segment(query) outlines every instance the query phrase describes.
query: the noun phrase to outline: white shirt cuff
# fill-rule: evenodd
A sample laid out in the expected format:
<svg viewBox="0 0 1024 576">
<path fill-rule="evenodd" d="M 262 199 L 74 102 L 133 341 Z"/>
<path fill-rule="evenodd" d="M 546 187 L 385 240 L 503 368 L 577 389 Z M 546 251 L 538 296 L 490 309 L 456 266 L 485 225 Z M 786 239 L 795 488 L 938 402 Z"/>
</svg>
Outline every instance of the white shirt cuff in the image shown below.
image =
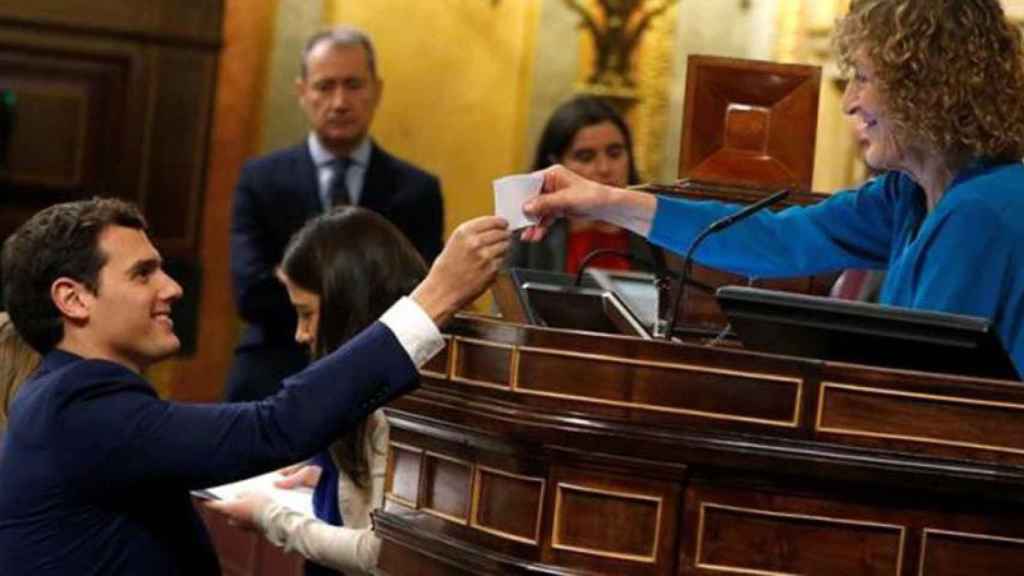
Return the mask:
<svg viewBox="0 0 1024 576">
<path fill-rule="evenodd" d="M 412 299 L 408 297 L 402 297 L 380 317 L 380 321 L 390 329 L 418 369 L 444 348 L 445 342 L 439 330 L 427 313 Z"/>
</svg>

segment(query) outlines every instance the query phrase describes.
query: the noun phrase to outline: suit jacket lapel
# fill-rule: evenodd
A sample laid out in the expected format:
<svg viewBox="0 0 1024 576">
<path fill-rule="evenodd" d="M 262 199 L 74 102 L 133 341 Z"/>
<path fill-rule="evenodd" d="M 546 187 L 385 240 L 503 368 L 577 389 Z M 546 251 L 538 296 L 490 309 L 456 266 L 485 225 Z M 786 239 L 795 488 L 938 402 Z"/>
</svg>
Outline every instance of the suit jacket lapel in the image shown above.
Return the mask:
<svg viewBox="0 0 1024 576">
<path fill-rule="evenodd" d="M 318 172 L 309 149 L 308 143 L 304 143 L 296 147 L 296 153 L 293 158 L 295 164 L 293 173 L 296 177 L 296 184 L 300 197 L 296 201 L 300 202 L 306 214 L 317 214 L 323 211 L 323 207 L 319 193 L 319 183 Z"/>
<path fill-rule="evenodd" d="M 360 197 L 359 205 L 385 215 L 390 203 L 390 199 L 394 192 L 393 172 L 388 154 L 378 147 L 374 141 Z"/>
</svg>

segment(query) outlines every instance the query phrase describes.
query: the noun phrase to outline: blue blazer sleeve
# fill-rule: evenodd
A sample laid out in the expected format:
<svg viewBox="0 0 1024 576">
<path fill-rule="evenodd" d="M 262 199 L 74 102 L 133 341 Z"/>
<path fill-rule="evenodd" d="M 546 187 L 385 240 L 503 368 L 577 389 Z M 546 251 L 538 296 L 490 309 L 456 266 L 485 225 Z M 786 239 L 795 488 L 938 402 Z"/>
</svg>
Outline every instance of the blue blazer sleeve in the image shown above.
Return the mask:
<svg viewBox="0 0 1024 576">
<path fill-rule="evenodd" d="M 280 393 L 264 402 L 205 405 L 161 401 L 140 377 L 129 378 L 121 366 L 104 362 L 84 362 L 68 378 L 89 381 L 66 397 L 58 418 L 64 431 L 60 436 L 69 445 L 58 452 L 70 461 L 63 467 L 70 475 L 81 474 L 80 478 L 68 478 L 81 490 L 112 490 L 156 482 L 192 489 L 232 481 L 306 458 L 352 428 L 376 408 L 417 386 L 418 371 L 391 331 L 379 321 L 339 349 L 288 380 Z"/>
<path fill-rule="evenodd" d="M 893 228 L 893 212 L 896 181 L 887 177 L 873 180 L 856 190 L 840 192 L 827 200 L 808 207 L 795 206 L 778 212 L 765 210 L 707 238 L 693 257 L 701 264 L 748 276 L 763 277 L 805 276 L 848 267 L 869 268 L 884 268 L 888 261 Z M 697 201 L 660 197 L 649 237 L 652 242 L 684 254 L 693 239 L 713 221 L 738 211 L 742 206 L 709 201 Z"/>
</svg>

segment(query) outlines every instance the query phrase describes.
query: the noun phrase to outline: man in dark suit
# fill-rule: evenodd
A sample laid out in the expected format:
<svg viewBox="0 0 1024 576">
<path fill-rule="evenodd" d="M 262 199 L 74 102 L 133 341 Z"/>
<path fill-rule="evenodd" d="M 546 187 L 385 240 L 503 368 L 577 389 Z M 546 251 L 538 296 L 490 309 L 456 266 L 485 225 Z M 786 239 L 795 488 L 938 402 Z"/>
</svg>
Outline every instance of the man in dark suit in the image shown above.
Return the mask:
<svg viewBox="0 0 1024 576">
<path fill-rule="evenodd" d="M 350 342 L 289 379 L 278 395 L 262 402 L 227 404 L 180 404 L 161 400 L 141 373 L 150 365 L 180 348 L 170 317 L 171 306 L 181 295 L 181 287 L 163 271 L 161 258 L 148 239 L 143 218 L 134 207 L 119 200 L 95 199 L 52 206 L 30 219 L 5 242 L 3 251 L 4 303 L 20 335 L 44 357 L 40 368 L 22 387 L 12 405 L 0 463 L 0 563 L 4 575 L 215 575 L 221 573 L 210 540 L 190 500 L 189 491 L 235 480 L 307 458 L 353 428 L 379 406 L 417 386 L 418 368 L 445 345 L 437 327 L 484 290 L 498 269 L 509 242 L 507 223 L 496 217 L 482 217 L 460 225 L 422 283 Z"/>
<path fill-rule="evenodd" d="M 228 386 L 227 399 L 233 401 L 260 399 L 276 392 L 280 379 L 301 369 L 307 361 L 304 350 L 291 340 L 296 320 L 284 289 L 272 273 L 290 236 L 312 216 L 335 204 L 355 204 L 377 211 L 397 226 L 412 242 L 428 264 L 438 255 L 442 244 L 443 203 L 437 178 L 383 151 L 367 134 L 384 87 L 377 73 L 373 46 L 369 38 L 358 29 L 343 27 L 312 36 L 304 50 L 300 77 L 296 81 L 298 100 L 312 128 L 305 142 L 251 161 L 244 167 L 235 192 L 231 233 L 231 265 L 236 303 L 247 328 L 238 347 Z"/>
</svg>

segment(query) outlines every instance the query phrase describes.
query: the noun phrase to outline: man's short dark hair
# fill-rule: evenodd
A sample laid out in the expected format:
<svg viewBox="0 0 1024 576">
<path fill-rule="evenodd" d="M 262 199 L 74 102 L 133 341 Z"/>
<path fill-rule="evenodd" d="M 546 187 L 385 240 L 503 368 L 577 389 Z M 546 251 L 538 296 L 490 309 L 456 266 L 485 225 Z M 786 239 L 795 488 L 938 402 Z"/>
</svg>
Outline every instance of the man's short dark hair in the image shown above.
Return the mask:
<svg viewBox="0 0 1024 576">
<path fill-rule="evenodd" d="M 375 51 L 372 41 L 367 33 L 358 28 L 350 26 L 341 26 L 316 33 L 307 40 L 301 55 L 301 78 L 306 79 L 308 71 L 308 56 L 321 43 L 328 43 L 331 47 L 346 46 L 360 46 L 365 50 L 369 72 L 372 78 L 377 78 L 377 71 Z"/>
<path fill-rule="evenodd" d="M 94 198 L 89 200 L 52 205 L 36 214 L 16 230 L 4 243 L 2 254 L 2 269 L 4 305 L 17 330 L 32 347 L 42 354 L 51 351 L 63 337 L 62 317 L 51 297 L 51 286 L 58 278 L 66 277 L 80 282 L 95 294 L 99 288 L 99 272 L 108 258 L 98 247 L 99 236 L 109 225 L 146 230 L 146 222 L 136 206 L 121 200 L 108 198 Z"/>
</svg>

